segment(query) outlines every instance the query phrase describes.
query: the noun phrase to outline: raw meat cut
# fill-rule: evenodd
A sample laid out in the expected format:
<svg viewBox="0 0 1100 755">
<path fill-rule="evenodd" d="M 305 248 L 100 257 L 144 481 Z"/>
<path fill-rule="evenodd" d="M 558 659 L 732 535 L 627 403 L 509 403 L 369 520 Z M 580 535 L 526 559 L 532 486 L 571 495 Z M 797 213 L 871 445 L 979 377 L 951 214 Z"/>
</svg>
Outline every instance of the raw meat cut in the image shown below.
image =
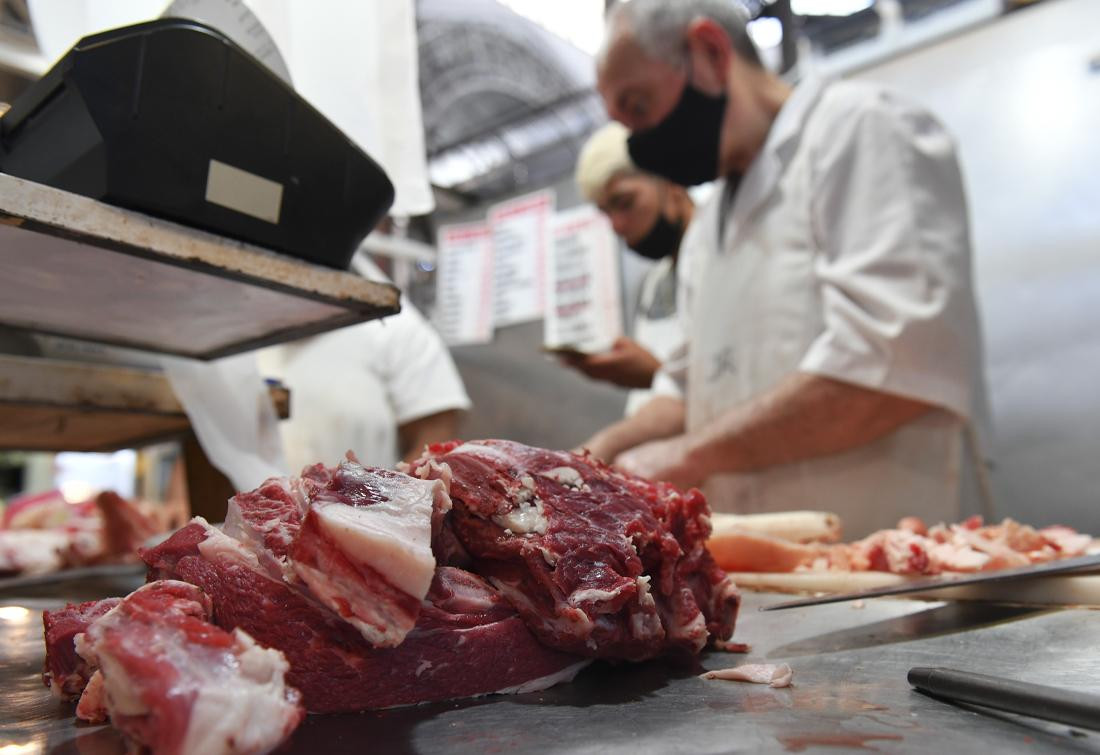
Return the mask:
<svg viewBox="0 0 1100 755">
<path fill-rule="evenodd" d="M 87 663 L 97 669 L 85 689 L 77 710 L 80 716 L 95 723 L 109 716 L 113 725 L 138 745 L 166 755 L 214 755 L 218 753 L 267 753 L 287 738 L 305 716 L 297 691 L 285 685 L 286 660 L 279 651 L 261 647 L 244 631 L 228 632 L 210 623 L 210 599 L 195 585 L 163 579 L 141 587 L 90 624 L 75 640 L 76 651 Z"/>
<path fill-rule="evenodd" d="M 289 559 L 289 551 L 309 506 L 308 492 L 303 488 L 311 482 L 304 476 L 297 478 L 270 478 L 253 491 L 241 492 L 229 499 L 226 518 L 222 529 L 225 534 L 237 540 L 251 552 L 272 576 L 294 581 L 294 571 Z"/>
<path fill-rule="evenodd" d="M 793 671 L 787 663 L 781 664 L 745 664 L 736 667 L 705 672 L 699 678 L 708 679 L 717 679 L 735 681 L 742 681 L 759 684 L 767 684 L 772 688 L 789 687 L 793 678 Z"/>
<path fill-rule="evenodd" d="M 14 500 L 4 511 L 0 528 L 0 575 L 14 574 L 31 575 L 50 573 L 63 569 L 109 562 L 136 560 L 136 550 L 145 540 L 163 529 L 162 523 L 138 502 L 125 499 L 108 490 L 86 501 L 70 505 L 58 490 Z"/>
<path fill-rule="evenodd" d="M 71 550 L 72 538 L 68 532 L 52 530 L 0 530 L 0 576 L 6 576 L 20 574 L 28 576 L 55 572 L 65 567 Z"/>
<path fill-rule="evenodd" d="M 134 556 L 138 548 L 149 538 L 162 530 L 158 521 L 134 502 L 120 496 L 112 491 L 102 491 L 95 497 L 95 504 L 103 522 L 105 553 L 117 556 Z"/>
<path fill-rule="evenodd" d="M 306 469 L 300 478 L 267 480 L 257 491 L 239 494 L 231 500 L 224 532 L 246 544 L 269 573 L 291 583 L 302 582 L 313 596 L 356 627 L 371 644 L 382 647 L 396 647 L 412 628 L 436 571 L 431 546 L 432 524 L 451 507 L 443 482 L 426 481 L 388 470 L 364 467 L 351 457 L 332 470 L 318 464 Z"/>
<path fill-rule="evenodd" d="M 63 609 L 43 612 L 44 633 L 46 652 L 44 682 L 54 696 L 71 701 L 79 698 L 94 670 L 76 653 L 74 642 L 75 636 L 83 632 L 95 621 L 121 602 L 121 598 L 108 598 L 103 600 L 66 605 Z"/>
<path fill-rule="evenodd" d="M 432 519 L 437 508 L 443 515 L 452 506 L 441 481 L 426 482 L 397 472 L 379 469 L 368 470 L 351 462 L 343 462 L 323 485 L 310 486 L 310 506 L 289 552 L 296 573 L 315 596 L 360 630 L 366 639 L 380 648 L 399 645 L 413 625 L 432 582 L 436 566 L 431 547 Z"/>
<path fill-rule="evenodd" d="M 717 567 L 704 546 L 710 531 L 709 507 L 697 489 L 682 493 L 666 483 L 655 483 L 621 473 L 587 455 L 550 451 L 500 439 L 434 445 L 408 469 L 425 478 L 448 478 L 453 509 L 447 527 L 473 560 L 473 568 L 502 592 L 544 644 L 568 652 L 595 657 L 640 660 L 676 650 L 698 653 L 711 635 L 724 640 L 732 633 L 740 597 L 731 579 Z"/>
<path fill-rule="evenodd" d="M 959 524 L 927 526 L 918 517 L 904 517 L 896 528 L 877 531 L 859 541 L 839 544 L 797 543 L 741 530 L 729 530 L 711 538 L 708 546 L 720 566 L 732 572 L 849 571 L 881 571 L 904 575 L 924 575 L 986 571 L 1016 567 L 1082 555 L 1100 546 L 1092 537 L 1062 526 L 1054 526 L 1036 529 L 1008 518 L 995 525 L 984 525 L 978 516 Z"/>
<path fill-rule="evenodd" d="M 639 660 L 674 651 L 698 652 L 712 636 L 724 640 L 731 634 L 740 600 L 735 586 L 704 548 L 710 529 L 709 510 L 701 494 L 624 475 L 591 458 L 496 441 L 434 447 L 415 466 L 416 476 L 362 467 L 352 456 L 335 468 L 313 465 L 296 478 L 273 479 L 232 499 L 223 532 L 197 518 L 156 547 L 141 551 L 151 583 L 88 627 L 89 606 L 72 607 L 72 622 L 88 626 L 76 644 L 87 660 L 104 664 L 95 675 L 58 652 L 50 679 L 70 679 L 68 695 L 84 684 L 79 714 L 93 721 L 107 716 L 141 742 L 170 731 L 182 739 L 192 712 L 189 700 L 159 710 L 167 721 L 153 731 L 119 707 L 115 680 L 134 676 L 117 670 L 112 653 L 165 632 L 193 640 L 177 624 L 193 620 L 260 653 L 269 647 L 286 666 L 285 679 L 311 712 L 349 712 L 498 693 L 537 691 L 570 679 L 594 657 Z M 136 620 L 157 585 L 190 589 Z M 462 497 L 454 510 L 447 486 Z M 59 628 L 52 644 L 65 648 Z"/>
<path fill-rule="evenodd" d="M 197 585 L 212 599 L 214 621 L 223 628 L 241 628 L 263 645 L 282 650 L 290 664 L 287 681 L 302 692 L 306 708 L 312 712 L 347 712 L 506 692 L 535 691 L 572 678 L 587 661 L 540 645 L 501 595 L 476 575 L 453 568 L 438 568 L 416 625 L 397 648 L 374 648 L 357 629 L 303 591 L 266 572 L 253 552 L 198 518 L 160 545 L 142 554 L 150 568 L 150 579 L 175 578 Z"/>
</svg>

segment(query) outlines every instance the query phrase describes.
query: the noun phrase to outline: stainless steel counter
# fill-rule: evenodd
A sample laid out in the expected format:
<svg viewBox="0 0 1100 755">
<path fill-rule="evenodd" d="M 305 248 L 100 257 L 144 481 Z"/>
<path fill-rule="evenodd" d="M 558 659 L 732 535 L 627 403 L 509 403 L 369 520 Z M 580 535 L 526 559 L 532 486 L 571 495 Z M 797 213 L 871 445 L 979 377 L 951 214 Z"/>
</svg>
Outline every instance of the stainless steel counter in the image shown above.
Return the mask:
<svg viewBox="0 0 1100 755">
<path fill-rule="evenodd" d="M 997 605 L 928 603 L 888 599 L 867 602 L 862 609 L 843 604 L 760 614 L 755 607 L 781 596 L 748 594 L 735 638 L 753 645 L 748 656 L 711 652 L 702 657 L 702 667 L 712 669 L 748 661 L 787 661 L 794 670 L 794 685 L 789 690 L 696 678 L 700 670 L 655 662 L 614 667 L 600 664 L 583 671 L 573 683 L 542 692 L 353 715 L 311 716 L 296 732 L 286 753 L 372 752 L 459 753 L 631 753 L 836 752 L 841 749 L 890 752 L 993 753 L 1100 750 L 1100 730 L 1087 732 L 1017 717 L 952 706 L 910 690 L 905 677 L 910 666 L 950 666 L 1100 693 L 1100 612 L 1081 610 L 1042 611 Z M 55 702 L 40 682 L 43 653 L 40 610 L 59 604 L 56 598 L 0 598 L 0 751 L 7 755 L 42 752 L 106 755 L 123 752 L 122 741 L 112 728 L 76 725 L 72 706 Z"/>
</svg>

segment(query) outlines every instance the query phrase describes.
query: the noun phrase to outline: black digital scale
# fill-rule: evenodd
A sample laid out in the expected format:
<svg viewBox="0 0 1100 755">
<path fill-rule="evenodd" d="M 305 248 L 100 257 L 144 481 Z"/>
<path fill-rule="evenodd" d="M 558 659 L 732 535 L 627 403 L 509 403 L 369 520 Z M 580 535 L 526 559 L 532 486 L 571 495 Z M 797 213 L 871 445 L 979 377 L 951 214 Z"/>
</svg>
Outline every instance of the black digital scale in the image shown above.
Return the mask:
<svg viewBox="0 0 1100 755">
<path fill-rule="evenodd" d="M 346 268 L 357 246 L 390 209 L 394 188 L 381 167 L 275 74 L 216 29 L 196 21 L 166 18 L 84 37 L 16 101 L 0 121 L 0 172 L 245 241 L 330 267 Z"/>
</svg>

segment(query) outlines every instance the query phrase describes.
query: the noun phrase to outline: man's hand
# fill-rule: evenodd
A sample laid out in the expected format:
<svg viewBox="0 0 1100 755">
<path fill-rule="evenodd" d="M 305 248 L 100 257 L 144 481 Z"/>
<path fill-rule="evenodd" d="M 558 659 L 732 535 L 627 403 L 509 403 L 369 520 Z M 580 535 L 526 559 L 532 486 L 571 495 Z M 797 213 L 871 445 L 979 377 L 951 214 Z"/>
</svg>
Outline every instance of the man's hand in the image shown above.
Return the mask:
<svg viewBox="0 0 1100 755">
<path fill-rule="evenodd" d="M 682 400 L 668 396 L 656 396 L 642 406 L 636 414 L 601 430 L 582 444 L 581 449 L 587 449 L 597 458 L 608 463 L 624 451 L 657 439 L 668 438 L 684 432 L 684 405 Z"/>
<path fill-rule="evenodd" d="M 595 354 L 585 354 L 578 352 L 564 352 L 558 355 L 562 363 L 583 373 L 592 379 L 604 381 L 628 388 L 648 388 L 652 383 L 654 375 L 660 366 L 660 362 L 647 350 L 630 338 L 619 337 L 609 351 Z"/>
<path fill-rule="evenodd" d="M 652 480 L 658 480 L 668 482 L 682 489 L 700 485 L 706 476 L 692 461 L 687 435 L 677 435 L 670 438 L 645 443 L 622 453 L 615 458 L 614 465 L 629 473 Z"/>
</svg>

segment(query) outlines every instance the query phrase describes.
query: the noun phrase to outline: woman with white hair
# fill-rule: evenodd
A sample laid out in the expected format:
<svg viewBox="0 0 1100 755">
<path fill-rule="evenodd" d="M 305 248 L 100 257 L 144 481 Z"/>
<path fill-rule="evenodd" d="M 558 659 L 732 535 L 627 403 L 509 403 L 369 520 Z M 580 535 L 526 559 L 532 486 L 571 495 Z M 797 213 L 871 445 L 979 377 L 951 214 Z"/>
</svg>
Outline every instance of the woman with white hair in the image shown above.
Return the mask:
<svg viewBox="0 0 1100 755">
<path fill-rule="evenodd" d="M 632 338 L 620 337 L 608 352 L 593 354 L 569 352 L 560 355 L 563 362 L 592 378 L 631 388 L 626 407 L 626 416 L 632 415 L 653 396 L 650 389 L 656 371 L 682 344 L 683 336 L 676 314 L 676 272 L 682 238 L 693 216 L 694 204 L 684 188 L 667 180 L 639 170 L 630 159 L 627 148 L 628 131 L 620 124 L 612 122 L 602 127 L 592 135 L 581 150 L 576 168 L 576 180 L 582 195 L 606 215 L 615 233 L 637 254 L 656 263 L 646 273 L 640 289 L 632 331 Z"/>
</svg>

